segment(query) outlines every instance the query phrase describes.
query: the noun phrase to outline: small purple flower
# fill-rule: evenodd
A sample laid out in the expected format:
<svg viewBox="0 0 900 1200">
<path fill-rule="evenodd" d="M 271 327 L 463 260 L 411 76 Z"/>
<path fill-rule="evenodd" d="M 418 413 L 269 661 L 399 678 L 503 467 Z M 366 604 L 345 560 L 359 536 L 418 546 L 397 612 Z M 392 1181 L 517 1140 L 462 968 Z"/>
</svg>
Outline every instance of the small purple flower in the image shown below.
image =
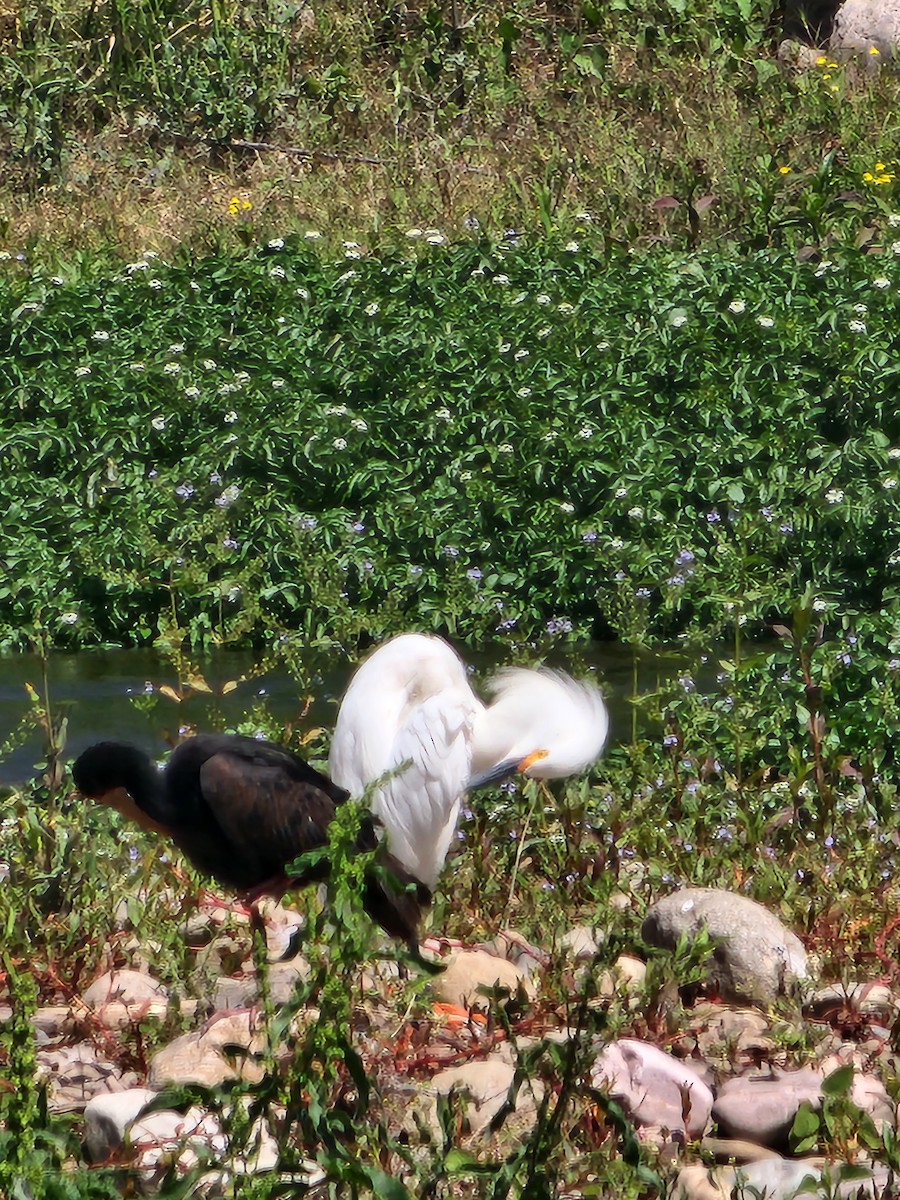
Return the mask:
<svg viewBox="0 0 900 1200">
<path fill-rule="evenodd" d="M 835 840 L 833 836 L 829 835 L 824 839 L 824 845 L 827 849 L 831 849 L 835 845 Z"/>
<path fill-rule="evenodd" d="M 184 499 L 190 498 L 194 493 L 194 488 L 192 484 L 188 483 L 184 483 L 175 488 L 175 494 Z"/>
<path fill-rule="evenodd" d="M 229 535 L 223 539 L 223 547 L 230 550 L 239 550 L 239 542 Z"/>
<path fill-rule="evenodd" d="M 465 821 L 471 821 L 474 815 L 472 810 L 468 808 L 463 808 L 460 813 L 461 819 Z"/>
<path fill-rule="evenodd" d="M 695 690 L 695 683 L 691 676 L 687 675 L 683 675 L 678 678 L 678 684 L 686 694 Z"/>
<path fill-rule="evenodd" d="M 642 586 L 635 591 L 635 599 L 644 600 L 651 598 L 651 589 Z"/>
<path fill-rule="evenodd" d="M 504 631 L 510 631 L 517 625 L 517 618 L 509 617 L 500 622 L 497 628 Z"/>
<path fill-rule="evenodd" d="M 706 513 L 706 521 L 710 524 L 720 523 L 721 519 L 721 516 L 717 510 L 714 509 Z"/>
<path fill-rule="evenodd" d="M 302 516 L 294 519 L 295 528 L 305 531 L 310 531 L 316 528 L 317 524 L 317 519 L 312 516 Z"/>
<path fill-rule="evenodd" d="M 678 566 L 684 566 L 694 561 L 695 555 L 688 549 L 682 549 L 677 555 L 675 559 L 675 564 Z"/>
<path fill-rule="evenodd" d="M 771 523 L 775 519 L 771 509 L 767 506 L 763 506 L 760 511 L 762 516 L 766 522 Z"/>
<path fill-rule="evenodd" d="M 791 535 L 794 531 L 792 522 L 786 521 L 779 526 L 779 531 L 782 535 L 787 536 Z"/>
<path fill-rule="evenodd" d="M 555 890 L 555 885 L 550 882 L 545 880 L 541 886 L 541 891 L 548 891 Z"/>
<path fill-rule="evenodd" d="M 217 484 L 221 481 L 221 477 L 219 473 L 214 471 L 210 474 L 209 479 L 209 483 Z"/>
<path fill-rule="evenodd" d="M 683 586 L 685 582 L 685 576 L 679 572 L 674 574 L 667 579 L 667 583 L 669 586 L 678 587 Z"/>
<path fill-rule="evenodd" d="M 455 558 L 459 556 L 459 551 L 457 547 L 451 545 L 447 545 L 442 548 L 442 554 L 447 558 Z"/>
<path fill-rule="evenodd" d="M 730 830 L 724 826 L 720 826 L 717 830 L 715 835 L 718 840 L 726 842 L 730 842 L 732 840 L 733 836 Z"/>
<path fill-rule="evenodd" d="M 514 244 L 518 241 L 521 235 L 516 229 L 509 228 L 504 231 L 504 241 Z"/>
<path fill-rule="evenodd" d="M 466 573 L 468 578 L 474 582 L 480 581 L 483 577 L 482 571 L 476 567 L 468 569 Z"/>
<path fill-rule="evenodd" d="M 839 665 L 848 666 L 852 664 L 852 656 L 846 652 L 837 653 L 836 660 Z"/>
<path fill-rule="evenodd" d="M 365 532 L 365 525 L 362 521 L 358 521 L 351 524 L 349 528 L 351 532 L 358 534 Z"/>
<path fill-rule="evenodd" d="M 582 542 L 589 544 L 596 542 L 598 538 L 598 532 L 592 529 L 584 532 L 582 535 Z"/>
<path fill-rule="evenodd" d="M 361 569 L 364 574 L 371 574 L 374 570 L 374 564 L 368 560 L 364 560 L 361 564 Z"/>
<path fill-rule="evenodd" d="M 678 738 L 676 734 L 672 733 L 665 736 L 662 743 L 665 748 L 670 748 L 678 745 Z"/>
<path fill-rule="evenodd" d="M 151 469 L 148 473 L 148 478 L 152 479 L 157 477 L 158 473 L 156 469 Z"/>
<path fill-rule="evenodd" d="M 506 780 L 500 784 L 498 790 L 506 794 L 511 795 L 516 793 L 518 789 L 518 786 L 515 780 Z"/>
<path fill-rule="evenodd" d="M 888 661 L 887 666 L 889 670 L 897 670 L 900 666 L 900 659 L 893 657 Z"/>
<path fill-rule="evenodd" d="M 130 861 L 133 862 L 137 861 L 139 854 L 138 849 L 134 846 L 129 846 L 128 852 Z"/>
<path fill-rule="evenodd" d="M 422 575 L 423 569 L 420 565 L 411 564 L 408 569 L 409 575 L 414 578 Z"/>
</svg>

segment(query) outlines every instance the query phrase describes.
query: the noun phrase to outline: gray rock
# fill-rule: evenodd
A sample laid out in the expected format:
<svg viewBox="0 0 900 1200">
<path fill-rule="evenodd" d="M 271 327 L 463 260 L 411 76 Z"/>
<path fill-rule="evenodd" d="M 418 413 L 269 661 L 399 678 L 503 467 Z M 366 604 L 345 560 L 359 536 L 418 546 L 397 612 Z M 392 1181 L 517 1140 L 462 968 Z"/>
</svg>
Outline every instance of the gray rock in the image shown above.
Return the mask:
<svg viewBox="0 0 900 1200">
<path fill-rule="evenodd" d="M 842 1200 L 875 1200 L 883 1195 L 888 1181 L 888 1170 L 882 1166 L 852 1168 L 862 1177 L 838 1182 L 847 1167 L 821 1158 L 786 1160 L 776 1156 L 737 1166 L 721 1166 L 712 1169 L 696 1164 L 684 1167 L 678 1174 L 672 1194 L 672 1200 L 730 1200 L 734 1197 L 757 1197 L 761 1200 L 792 1200 L 800 1196 L 812 1197 L 825 1195 Z"/>
<path fill-rule="evenodd" d="M 217 1011 L 240 1008 L 253 1004 L 260 998 L 256 975 L 249 969 L 245 974 L 234 977 L 225 976 L 217 979 L 213 993 L 213 1008 Z M 307 961 L 298 956 L 285 962 L 274 963 L 268 967 L 268 984 L 273 1003 L 277 1005 L 285 1004 L 292 998 L 297 982 L 308 978 L 310 969 Z"/>
<path fill-rule="evenodd" d="M 182 1035 L 156 1053 L 151 1061 L 148 1076 L 149 1085 L 158 1089 L 170 1084 L 194 1083 L 209 1086 L 217 1086 L 227 1081 L 239 1078 L 258 1083 L 264 1076 L 264 1067 L 258 1056 L 264 1051 L 265 1036 L 259 1019 L 249 1012 L 242 1011 L 224 1015 L 207 1023 L 202 1030 Z"/>
<path fill-rule="evenodd" d="M 774 1044 L 767 1035 L 769 1024 L 766 1018 L 758 1009 L 744 1008 L 727 1008 L 720 1005 L 698 1004 L 692 1009 L 692 1027 L 696 1027 L 697 1019 L 705 1021 L 697 1034 L 697 1046 L 705 1059 L 724 1059 L 729 1061 L 749 1050 L 770 1051 Z"/>
<path fill-rule="evenodd" d="M 595 930 L 591 927 L 583 925 L 572 927 L 560 940 L 560 946 L 567 956 L 579 960 L 590 960 L 597 954 L 604 939 L 602 933 Z"/>
<path fill-rule="evenodd" d="M 870 58 L 875 64 L 900 52 L 900 2 L 896 0 L 846 0 L 837 11 L 828 47 L 834 55 L 863 55 Z M 880 52 L 876 55 L 869 55 L 873 47 Z"/>
<path fill-rule="evenodd" d="M 278 1145 L 268 1125 L 258 1119 L 250 1131 L 246 1146 L 241 1153 L 230 1146 L 229 1139 L 218 1118 L 195 1106 L 184 1114 L 171 1110 L 161 1110 L 137 1119 L 128 1129 L 128 1139 L 133 1155 L 132 1165 L 140 1172 L 145 1190 L 154 1191 L 173 1165 L 179 1175 L 192 1171 L 205 1161 L 212 1169 L 203 1174 L 198 1183 L 201 1193 L 220 1193 L 227 1187 L 229 1176 L 251 1174 L 274 1170 L 279 1160 Z M 220 1163 L 225 1169 L 218 1169 Z"/>
<path fill-rule="evenodd" d="M 783 1146 L 801 1103 L 807 1102 L 815 1108 L 821 1106 L 822 1073 L 809 1069 L 792 1072 L 779 1072 L 776 1068 L 770 1077 L 743 1076 L 729 1080 L 722 1085 L 714 1103 L 712 1112 L 721 1132 L 729 1136 L 773 1147 Z"/>
<path fill-rule="evenodd" d="M 106 1161 L 124 1142 L 126 1130 L 157 1095 L 155 1091 L 145 1088 L 132 1088 L 121 1092 L 97 1095 L 88 1102 L 84 1110 L 85 1142 L 90 1160 L 95 1163 Z"/>
<path fill-rule="evenodd" d="M 474 1137 L 483 1134 L 506 1103 L 516 1070 L 506 1054 L 494 1054 L 483 1061 L 471 1062 L 444 1070 L 432 1077 L 424 1091 L 424 1103 L 416 1106 L 418 1116 L 423 1119 L 436 1138 L 443 1136 L 437 1116 L 436 1097 L 458 1094 L 465 1100 L 464 1115 L 467 1135 Z M 540 1083 L 526 1083 L 517 1090 L 514 1108 L 517 1130 L 524 1132 L 533 1127 L 537 1114 L 537 1105 L 544 1094 Z"/>
<path fill-rule="evenodd" d="M 48 1083 L 48 1105 L 52 1112 L 82 1111 L 92 1098 L 100 1094 L 123 1091 L 137 1085 L 137 1076 L 132 1072 L 123 1073 L 117 1065 L 106 1059 L 88 1042 L 71 1046 L 43 1049 L 37 1052 L 38 1071 L 42 1079 Z"/>
<path fill-rule="evenodd" d="M 147 1002 L 167 1001 L 168 992 L 162 983 L 145 973 L 129 969 L 122 969 L 106 973 L 97 978 L 85 991 L 81 998 L 88 1008 L 99 1009 L 105 1004 L 116 1003 L 138 1007 Z"/>
<path fill-rule="evenodd" d="M 858 1014 L 879 1019 L 891 1025 L 900 1012 L 900 1002 L 888 986 L 878 982 L 843 985 L 833 984 L 817 989 L 808 999 L 804 1006 L 805 1010 L 816 1016 L 835 1014 L 845 1011 L 850 1014 Z"/>
<path fill-rule="evenodd" d="M 433 993 L 439 1001 L 462 1008 L 487 1010 L 491 1003 L 489 997 L 483 994 L 480 989 L 499 989 L 509 997 L 515 998 L 521 992 L 528 994 L 528 983 L 524 971 L 506 960 L 480 950 L 462 951 L 454 955 L 446 969 L 432 984 Z"/>
<path fill-rule="evenodd" d="M 710 961 L 709 980 L 728 1001 L 769 1004 L 793 990 L 797 983 L 807 978 L 806 953 L 799 939 L 763 906 L 743 896 L 720 889 L 686 888 L 672 894 L 651 907 L 642 925 L 642 936 L 649 944 L 675 949 L 681 936 L 695 937 L 705 928 L 716 944 Z"/>
<path fill-rule="evenodd" d="M 740 1139 L 719 1137 L 708 1135 L 701 1139 L 700 1144 L 703 1150 L 714 1156 L 718 1163 L 743 1163 L 757 1161 L 770 1157 L 781 1158 L 777 1152 L 754 1142 L 745 1141 Z"/>
<path fill-rule="evenodd" d="M 686 1133 L 691 1139 L 701 1137 L 706 1130 L 713 1104 L 713 1093 L 692 1067 L 648 1043 L 632 1039 L 622 1039 L 605 1047 L 593 1065 L 591 1074 L 593 1086 L 606 1089 L 611 1097 L 621 1102 L 632 1118 L 641 1126 L 678 1133 Z"/>
</svg>

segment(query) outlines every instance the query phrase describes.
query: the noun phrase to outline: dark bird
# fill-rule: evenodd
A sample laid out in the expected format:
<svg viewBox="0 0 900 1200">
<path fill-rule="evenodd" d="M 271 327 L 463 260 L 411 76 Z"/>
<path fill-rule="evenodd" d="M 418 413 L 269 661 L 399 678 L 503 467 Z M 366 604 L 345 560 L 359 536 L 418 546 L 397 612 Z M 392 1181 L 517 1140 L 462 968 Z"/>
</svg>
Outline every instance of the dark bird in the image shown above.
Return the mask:
<svg viewBox="0 0 900 1200">
<path fill-rule="evenodd" d="M 72 767 L 75 786 L 84 796 L 112 807 L 139 824 L 169 837 L 197 869 L 243 894 L 250 903 L 267 894 L 280 896 L 292 886 L 321 880 L 329 874 L 327 861 L 319 861 L 302 875 L 287 876 L 285 869 L 305 852 L 327 845 L 329 823 L 349 794 L 290 751 L 267 742 L 236 735 L 198 735 L 178 745 L 161 771 L 142 750 L 121 742 L 100 742 L 83 751 Z M 363 900 L 366 913 L 386 931 L 416 950 L 418 917 L 431 898 L 429 889 L 382 847 L 366 874 Z M 361 853 L 378 847 L 374 819 L 366 816 L 361 824 L 356 847 Z"/>
</svg>

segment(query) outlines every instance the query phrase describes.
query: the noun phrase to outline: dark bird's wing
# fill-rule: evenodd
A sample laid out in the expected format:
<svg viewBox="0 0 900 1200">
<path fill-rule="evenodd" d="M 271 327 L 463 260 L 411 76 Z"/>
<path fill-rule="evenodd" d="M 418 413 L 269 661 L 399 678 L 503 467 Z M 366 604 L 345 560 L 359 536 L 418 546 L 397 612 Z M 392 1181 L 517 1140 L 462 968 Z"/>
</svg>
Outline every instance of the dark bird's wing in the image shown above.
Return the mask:
<svg viewBox="0 0 900 1200">
<path fill-rule="evenodd" d="M 173 832 L 177 843 L 196 864 L 227 883 L 244 888 L 254 887 L 280 874 L 286 865 L 305 852 L 327 843 L 327 828 L 334 815 L 336 802 L 328 793 L 292 766 L 265 751 L 271 748 L 247 738 L 250 748 L 232 743 L 210 755 L 199 767 L 198 796 L 208 815 L 207 822 L 194 822 Z"/>
</svg>

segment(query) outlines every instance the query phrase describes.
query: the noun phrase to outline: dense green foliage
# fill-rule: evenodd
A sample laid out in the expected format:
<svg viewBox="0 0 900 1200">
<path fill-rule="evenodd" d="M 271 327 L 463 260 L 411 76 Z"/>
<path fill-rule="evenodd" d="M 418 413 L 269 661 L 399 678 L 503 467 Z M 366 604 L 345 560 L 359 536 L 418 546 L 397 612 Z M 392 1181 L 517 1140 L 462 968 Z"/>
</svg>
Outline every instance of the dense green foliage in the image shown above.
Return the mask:
<svg viewBox="0 0 900 1200">
<path fill-rule="evenodd" d="M 61 645 L 150 642 L 175 626 L 197 645 L 213 638 L 232 644 L 286 628 L 309 640 L 377 635 L 416 623 L 447 629 L 462 637 L 617 634 L 644 639 L 689 627 L 717 631 L 737 613 L 757 624 L 787 615 L 806 590 L 847 620 L 887 607 L 897 595 L 900 441 L 894 337 L 900 314 L 898 257 L 853 254 L 800 265 L 788 254 L 599 256 L 584 231 L 566 245 L 470 242 L 416 253 L 323 260 L 302 240 L 171 265 L 148 257 L 119 270 L 94 261 L 52 278 L 46 268 L 8 263 L 0 293 L 0 336 L 7 351 L 0 368 L 0 455 L 6 577 L 0 586 L 0 632 L 6 645 L 20 644 L 37 615 Z"/>
</svg>

